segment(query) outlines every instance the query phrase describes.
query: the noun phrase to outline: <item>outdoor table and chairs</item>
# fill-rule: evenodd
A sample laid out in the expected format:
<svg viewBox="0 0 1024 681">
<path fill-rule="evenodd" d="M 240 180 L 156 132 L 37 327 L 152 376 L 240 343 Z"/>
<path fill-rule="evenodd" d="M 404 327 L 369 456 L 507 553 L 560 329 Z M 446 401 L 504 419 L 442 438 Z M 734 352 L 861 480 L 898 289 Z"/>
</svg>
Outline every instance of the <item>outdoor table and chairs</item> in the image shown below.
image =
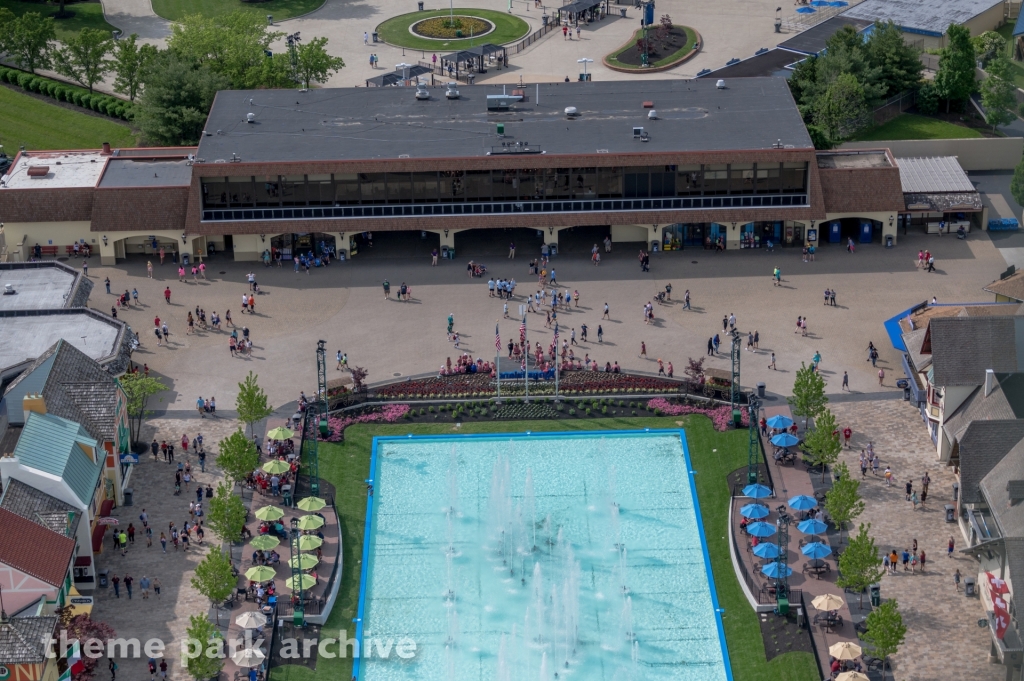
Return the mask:
<svg viewBox="0 0 1024 681">
<path fill-rule="evenodd" d="M 830 630 L 834 628 L 843 626 L 844 621 L 842 616 L 836 611 L 830 611 L 826 612 L 820 612 L 814 615 L 812 623 L 823 625 L 826 629 Z"/>
<path fill-rule="evenodd" d="M 773 453 L 773 459 L 776 465 L 788 463 L 795 465 L 797 460 L 797 453 L 792 451 L 787 447 L 775 447 Z"/>
<path fill-rule="evenodd" d="M 831 567 L 829 563 L 822 559 L 812 559 L 804 563 L 803 567 L 803 571 L 813 573 L 820 579 L 820 574 L 824 572 L 831 573 Z"/>
</svg>

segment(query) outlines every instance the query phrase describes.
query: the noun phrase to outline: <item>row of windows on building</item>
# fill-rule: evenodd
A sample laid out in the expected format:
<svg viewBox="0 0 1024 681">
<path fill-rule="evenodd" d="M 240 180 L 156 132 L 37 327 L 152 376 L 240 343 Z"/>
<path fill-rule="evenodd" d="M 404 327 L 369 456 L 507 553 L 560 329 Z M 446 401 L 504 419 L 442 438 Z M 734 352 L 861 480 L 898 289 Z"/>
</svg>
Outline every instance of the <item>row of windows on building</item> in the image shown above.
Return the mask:
<svg viewBox="0 0 1024 681">
<path fill-rule="evenodd" d="M 579 168 L 383 173 L 347 173 L 273 176 L 207 177 L 202 179 L 204 208 L 300 206 L 324 206 L 369 204 L 436 203 L 615 198 L 643 198 L 759 194 L 800 194 L 806 191 L 808 165 L 804 162 L 768 163 L 702 164 L 640 167 Z"/>
</svg>

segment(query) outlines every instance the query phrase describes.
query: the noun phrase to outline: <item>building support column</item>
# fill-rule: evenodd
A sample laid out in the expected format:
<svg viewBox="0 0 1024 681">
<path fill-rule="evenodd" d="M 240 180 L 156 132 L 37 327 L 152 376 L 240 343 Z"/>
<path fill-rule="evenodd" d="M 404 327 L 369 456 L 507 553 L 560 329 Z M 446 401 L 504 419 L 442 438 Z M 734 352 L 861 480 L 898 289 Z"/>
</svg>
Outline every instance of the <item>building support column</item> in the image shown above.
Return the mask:
<svg viewBox="0 0 1024 681">
<path fill-rule="evenodd" d="M 115 246 L 116 240 L 108 236 L 100 239 L 98 244 L 100 259 L 101 266 L 112 266 L 116 265 L 116 253 Z"/>
</svg>

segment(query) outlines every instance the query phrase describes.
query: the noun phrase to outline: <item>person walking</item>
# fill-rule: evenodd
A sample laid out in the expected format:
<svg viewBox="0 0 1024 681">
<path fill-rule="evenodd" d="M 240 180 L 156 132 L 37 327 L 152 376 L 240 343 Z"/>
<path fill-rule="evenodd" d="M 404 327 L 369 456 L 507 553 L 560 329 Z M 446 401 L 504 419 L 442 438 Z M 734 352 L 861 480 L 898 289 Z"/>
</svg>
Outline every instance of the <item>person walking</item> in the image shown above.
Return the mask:
<svg viewBox="0 0 1024 681">
<path fill-rule="evenodd" d="M 690 302 L 690 291 L 687 289 L 684 293 L 684 309 L 689 310 L 691 309 Z"/>
<path fill-rule="evenodd" d="M 927 272 L 934 272 L 935 270 L 934 261 L 934 257 L 933 255 L 929 257 L 928 262 Z"/>
<path fill-rule="evenodd" d="M 431 253 L 432 261 L 432 266 L 437 266 L 438 252 L 437 248 L 433 248 Z"/>
<path fill-rule="evenodd" d="M 389 281 L 385 279 L 383 283 L 383 288 L 385 296 L 385 300 L 390 300 L 390 285 Z"/>
<path fill-rule="evenodd" d="M 128 599 L 132 599 L 132 594 L 133 578 L 126 571 L 123 581 L 125 587 L 128 595 Z"/>
<path fill-rule="evenodd" d="M 774 352 L 772 352 L 770 362 L 767 368 L 774 370 L 777 370 L 776 365 L 776 357 Z"/>
<path fill-rule="evenodd" d="M 144 575 L 140 580 L 139 585 L 141 590 L 142 598 L 145 600 L 149 598 L 151 583 L 147 576 Z"/>
<path fill-rule="evenodd" d="M 604 303 L 602 320 L 603 319 L 610 319 L 609 305 L 606 301 L 606 303 Z"/>
<path fill-rule="evenodd" d="M 508 259 L 514 259 L 515 257 L 515 251 L 516 247 L 514 242 L 510 242 Z"/>
<path fill-rule="evenodd" d="M 886 487 L 891 487 L 893 480 L 893 476 L 890 466 L 886 466 L 883 476 L 886 482 Z"/>
<path fill-rule="evenodd" d="M 841 390 L 849 391 L 849 379 L 848 374 L 845 370 L 843 374 L 842 385 Z"/>
<path fill-rule="evenodd" d="M 954 537 L 951 535 L 948 542 L 947 547 L 947 558 L 952 558 L 955 546 Z"/>
<path fill-rule="evenodd" d="M 161 591 L 161 585 L 160 580 L 155 576 L 152 581 L 152 585 L 155 595 L 159 598 Z"/>
<path fill-rule="evenodd" d="M 959 569 L 956 570 L 953 576 L 953 579 L 956 592 L 959 593 L 960 591 L 960 586 L 962 577 Z"/>
<path fill-rule="evenodd" d="M 709 337 L 707 344 L 707 355 L 711 357 L 714 353 L 714 348 L 713 337 Z"/>
<path fill-rule="evenodd" d="M 878 372 L 878 376 L 879 386 L 883 386 L 884 384 L 885 373 L 883 368 L 879 368 Z"/>
<path fill-rule="evenodd" d="M 597 331 L 597 335 L 599 343 L 599 344 L 603 344 L 603 329 L 601 325 L 599 324 Z"/>
<path fill-rule="evenodd" d="M 169 287 L 170 286 L 166 287 L 164 292 L 165 302 L 170 305 L 171 297 L 171 291 Z"/>
<path fill-rule="evenodd" d="M 114 589 L 115 597 L 119 599 L 120 597 L 120 584 L 121 580 L 115 573 L 111 578 L 111 583 Z"/>
<path fill-rule="evenodd" d="M 926 554 L 924 550 L 922 550 L 919 556 L 920 570 L 923 575 L 926 563 Z"/>
<path fill-rule="evenodd" d="M 641 348 L 639 357 L 647 359 L 647 354 L 646 345 L 644 341 L 642 341 L 641 344 Z"/>
</svg>

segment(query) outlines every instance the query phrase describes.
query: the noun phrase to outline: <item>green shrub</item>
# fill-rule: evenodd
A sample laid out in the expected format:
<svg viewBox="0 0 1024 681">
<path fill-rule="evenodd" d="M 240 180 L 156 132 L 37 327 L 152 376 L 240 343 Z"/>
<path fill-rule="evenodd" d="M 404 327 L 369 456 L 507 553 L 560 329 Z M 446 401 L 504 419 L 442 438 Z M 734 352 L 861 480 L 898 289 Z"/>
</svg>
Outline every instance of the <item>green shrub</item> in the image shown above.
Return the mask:
<svg viewBox="0 0 1024 681">
<path fill-rule="evenodd" d="M 71 97 L 70 101 L 76 105 L 81 106 L 82 104 L 82 93 L 76 90 L 71 93 Z"/>
<path fill-rule="evenodd" d="M 0 80 L 6 80 L 6 75 L 9 70 L 5 67 L 0 66 Z"/>
<path fill-rule="evenodd" d="M 602 414 L 607 414 L 608 412 L 608 408 L 607 406 L 603 406 L 601 412 L 602 410 Z"/>
<path fill-rule="evenodd" d="M 591 408 L 589 407 L 588 406 L 585 410 L 585 414 L 588 416 L 592 415 L 591 414 Z"/>
<path fill-rule="evenodd" d="M 114 104 L 111 98 L 103 98 L 98 104 L 98 109 L 100 113 L 107 115 L 110 109 Z"/>
<path fill-rule="evenodd" d="M 560 403 L 555 406 L 556 410 L 560 412 L 564 410 L 564 405 L 561 403 Z"/>
<path fill-rule="evenodd" d="M 634 409 L 631 413 L 632 416 L 637 416 L 637 413 Z"/>
<path fill-rule="evenodd" d="M 93 94 L 90 104 L 90 108 L 94 111 L 100 112 L 99 111 L 100 104 L 105 100 L 102 96 Z"/>
<path fill-rule="evenodd" d="M 654 415 L 657 416 L 661 416 L 662 414 L 660 409 L 655 409 L 654 411 Z"/>
<path fill-rule="evenodd" d="M 17 77 L 17 84 L 24 89 L 28 89 L 28 85 L 31 80 L 35 78 L 32 74 L 26 73 L 19 73 Z"/>
<path fill-rule="evenodd" d="M 430 413 L 434 413 L 435 411 L 435 407 L 432 405 L 428 407 L 429 414 Z"/>
</svg>

